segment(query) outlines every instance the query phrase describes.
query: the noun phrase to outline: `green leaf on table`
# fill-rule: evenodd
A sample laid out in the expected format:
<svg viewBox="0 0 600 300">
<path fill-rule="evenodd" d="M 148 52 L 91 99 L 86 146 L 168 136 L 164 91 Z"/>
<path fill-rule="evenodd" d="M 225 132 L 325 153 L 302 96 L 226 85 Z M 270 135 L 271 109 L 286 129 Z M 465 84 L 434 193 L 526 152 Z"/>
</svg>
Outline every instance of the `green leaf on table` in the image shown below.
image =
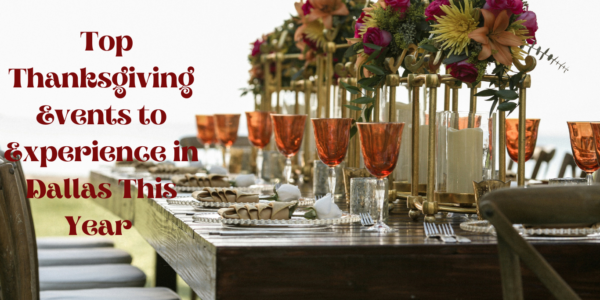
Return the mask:
<svg viewBox="0 0 600 300">
<path fill-rule="evenodd" d="M 499 97 L 508 100 L 513 100 L 518 99 L 518 95 L 515 91 L 511 90 L 500 90 L 495 93 L 499 96 Z"/>
<path fill-rule="evenodd" d="M 366 65 L 365 68 L 374 74 L 379 75 L 385 75 L 385 72 L 381 67 L 373 65 Z"/>
<path fill-rule="evenodd" d="M 305 218 L 311 220 L 313 220 L 317 218 L 317 215 L 316 211 L 313 207 L 309 207 L 304 215 Z"/>
<path fill-rule="evenodd" d="M 496 96 L 496 93 L 497 91 L 493 89 L 488 89 L 481 91 L 476 94 L 475 95 L 475 96 L 482 97 Z"/>
<path fill-rule="evenodd" d="M 419 48 L 423 49 L 430 52 L 437 52 L 438 50 L 435 46 L 428 44 L 422 44 L 424 45 L 420 45 Z"/>
<path fill-rule="evenodd" d="M 351 101 L 351 103 L 362 104 L 368 104 L 374 102 L 374 99 L 370 97 L 361 97 L 356 99 L 355 99 Z"/>
<path fill-rule="evenodd" d="M 468 59 L 468 56 L 466 55 L 451 55 L 451 56 L 443 61 L 443 63 L 447 65 L 450 64 L 462 61 Z"/>
<path fill-rule="evenodd" d="M 381 50 L 383 47 L 369 43 L 364 43 L 363 46 L 374 50 Z"/>
<path fill-rule="evenodd" d="M 498 110 L 503 111 L 510 111 L 514 110 L 517 106 L 517 103 L 513 102 L 503 102 L 498 106 Z"/>
<path fill-rule="evenodd" d="M 352 105 L 344 105 L 344 107 L 345 107 L 352 110 L 356 111 L 360 111 L 363 110 L 359 107 Z"/>
</svg>

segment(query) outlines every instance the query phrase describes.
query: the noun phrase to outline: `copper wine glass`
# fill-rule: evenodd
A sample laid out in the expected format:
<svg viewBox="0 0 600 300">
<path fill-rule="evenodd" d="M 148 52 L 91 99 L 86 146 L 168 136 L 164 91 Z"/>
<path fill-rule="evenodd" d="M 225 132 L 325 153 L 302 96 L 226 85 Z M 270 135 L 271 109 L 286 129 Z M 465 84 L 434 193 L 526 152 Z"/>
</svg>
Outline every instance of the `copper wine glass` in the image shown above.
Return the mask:
<svg viewBox="0 0 600 300">
<path fill-rule="evenodd" d="M 508 153 L 511 159 L 516 163 L 518 163 L 518 155 L 519 125 L 519 119 L 506 119 L 506 145 Z M 532 156 L 535 149 L 537 140 L 538 130 L 540 119 L 526 119 L 526 125 L 525 132 L 526 130 L 525 145 L 525 162 L 529 160 Z"/>
<path fill-rule="evenodd" d="M 384 233 L 398 231 L 391 228 L 383 222 L 383 210 L 385 198 L 385 184 L 383 179 L 393 172 L 396 165 L 401 144 L 402 133 L 405 123 L 357 123 L 361 144 L 361 148 L 365 166 L 370 173 L 377 178 L 376 200 L 379 208 L 379 215 L 376 224 L 364 230 L 366 231 Z"/>
<path fill-rule="evenodd" d="M 261 184 L 265 182 L 262 178 L 263 154 L 263 148 L 269 144 L 272 132 L 271 112 L 265 112 L 256 111 L 252 112 L 245 112 L 246 116 L 248 129 L 248 137 L 253 146 L 254 146 L 258 149 L 256 161 L 257 167 L 257 184 Z"/>
<path fill-rule="evenodd" d="M 578 167 L 587 173 L 587 185 L 593 185 L 593 173 L 600 168 L 600 167 L 596 153 L 596 144 L 594 140 L 594 132 L 590 122 L 567 122 L 569 129 L 571 146 L 574 159 Z"/>
<path fill-rule="evenodd" d="M 319 157 L 322 162 L 329 167 L 328 177 L 328 181 L 331 195 L 333 200 L 336 182 L 335 171 L 335 166 L 339 165 L 344 159 L 346 155 L 349 142 L 350 130 L 352 123 L 352 118 L 337 118 L 335 119 L 312 119 L 313 126 L 317 151 Z"/>
<path fill-rule="evenodd" d="M 209 163 L 209 157 L 208 155 L 210 146 L 217 142 L 214 120 L 214 116 L 210 115 L 196 115 L 197 133 L 197 138 L 204 144 L 205 154 L 205 158 L 204 167 L 208 169 Z"/>
<path fill-rule="evenodd" d="M 271 114 L 274 130 L 275 139 L 277 148 L 286 158 L 286 165 L 284 169 L 284 176 L 287 183 L 291 183 L 291 174 L 292 168 L 291 161 L 291 157 L 297 154 L 301 146 L 303 137 L 306 120 L 307 115 L 293 115 Z"/>
<path fill-rule="evenodd" d="M 226 147 L 225 158 L 225 167 L 228 173 L 229 171 L 231 154 L 230 151 L 231 146 L 236 142 L 239 125 L 240 114 L 215 114 L 216 129 L 218 138 L 221 144 Z"/>
</svg>

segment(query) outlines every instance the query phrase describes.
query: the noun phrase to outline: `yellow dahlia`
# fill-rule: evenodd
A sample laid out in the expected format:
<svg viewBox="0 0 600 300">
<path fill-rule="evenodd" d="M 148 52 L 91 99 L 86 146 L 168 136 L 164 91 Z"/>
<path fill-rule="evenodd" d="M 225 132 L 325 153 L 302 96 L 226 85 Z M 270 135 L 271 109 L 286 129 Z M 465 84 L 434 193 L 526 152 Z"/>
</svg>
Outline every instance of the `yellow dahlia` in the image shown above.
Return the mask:
<svg viewBox="0 0 600 300">
<path fill-rule="evenodd" d="M 445 5 L 439 7 L 447 14 L 444 16 L 436 16 L 437 24 L 431 26 L 435 29 L 431 33 L 438 35 L 433 39 L 436 41 L 442 42 L 442 49 L 451 49 L 450 55 L 454 54 L 458 55 L 465 51 L 468 56 L 468 51 L 467 47 L 471 40 L 468 35 L 477 28 L 478 23 L 475 19 L 478 15 L 478 11 L 473 9 L 473 5 L 467 0 L 466 0 L 462 9 L 451 1 L 450 0 L 451 6 Z"/>
</svg>

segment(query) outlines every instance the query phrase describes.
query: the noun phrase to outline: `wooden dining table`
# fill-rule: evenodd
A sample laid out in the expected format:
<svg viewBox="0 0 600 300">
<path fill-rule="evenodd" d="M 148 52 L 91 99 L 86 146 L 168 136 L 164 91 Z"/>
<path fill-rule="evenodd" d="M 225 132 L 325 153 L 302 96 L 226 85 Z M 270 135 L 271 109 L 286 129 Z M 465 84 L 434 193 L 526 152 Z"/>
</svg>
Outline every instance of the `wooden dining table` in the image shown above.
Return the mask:
<svg viewBox="0 0 600 300">
<path fill-rule="evenodd" d="M 387 223 L 400 231 L 389 234 L 361 233 L 362 224 L 334 225 L 329 229 L 302 233 L 244 233 L 237 229 L 224 228 L 221 224 L 193 222 L 195 212 L 191 207 L 168 204 L 166 199 L 152 198 L 123 198 L 124 186 L 117 181 L 130 176 L 107 170 L 91 171 L 91 183 L 111 183 L 113 194 L 109 199 L 93 199 L 96 203 L 123 219 L 131 220 L 135 228 L 157 252 L 157 286 L 164 285 L 174 288 L 175 274 L 180 276 L 202 300 L 215 299 L 502 299 L 501 282 L 496 242 L 494 235 L 468 232 L 460 229 L 461 217 L 439 219 L 439 223 L 450 223 L 456 233 L 471 239 L 472 243 L 446 243 L 425 237 L 422 218 L 416 222 L 409 218 L 404 204 L 399 204 L 400 212 L 391 214 Z M 600 299 L 600 239 L 562 241 L 549 240 L 531 242 L 534 246 L 583 299 Z M 525 299 L 551 299 L 551 295 L 530 270 L 524 265 L 522 269 Z M 346 203 L 339 203 L 340 208 L 346 210 Z M 134 196 L 137 192 L 133 186 Z"/>
</svg>

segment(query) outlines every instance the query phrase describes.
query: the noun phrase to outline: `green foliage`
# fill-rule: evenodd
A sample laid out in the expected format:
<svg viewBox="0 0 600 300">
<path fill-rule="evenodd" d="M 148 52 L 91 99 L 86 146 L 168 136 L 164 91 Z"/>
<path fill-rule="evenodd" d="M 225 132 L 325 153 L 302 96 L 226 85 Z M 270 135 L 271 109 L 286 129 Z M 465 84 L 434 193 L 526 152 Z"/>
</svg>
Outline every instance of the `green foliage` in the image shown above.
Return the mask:
<svg viewBox="0 0 600 300">
<path fill-rule="evenodd" d="M 570 70 L 569 69 L 568 67 L 564 67 L 566 63 L 562 63 L 558 60 L 558 56 L 556 57 L 555 58 L 553 54 L 548 54 L 550 49 L 549 48 L 544 51 L 542 47 L 539 47 L 535 48 L 535 44 L 531 45 L 522 46 L 521 48 L 528 47 L 530 47 L 529 48 L 527 52 L 530 56 L 532 54 L 532 50 L 536 50 L 533 54 L 534 56 L 538 56 L 540 60 L 544 59 L 544 57 L 547 57 L 547 60 L 551 62 L 550 65 L 557 64 L 559 70 L 563 70 L 563 74 Z"/>
</svg>

